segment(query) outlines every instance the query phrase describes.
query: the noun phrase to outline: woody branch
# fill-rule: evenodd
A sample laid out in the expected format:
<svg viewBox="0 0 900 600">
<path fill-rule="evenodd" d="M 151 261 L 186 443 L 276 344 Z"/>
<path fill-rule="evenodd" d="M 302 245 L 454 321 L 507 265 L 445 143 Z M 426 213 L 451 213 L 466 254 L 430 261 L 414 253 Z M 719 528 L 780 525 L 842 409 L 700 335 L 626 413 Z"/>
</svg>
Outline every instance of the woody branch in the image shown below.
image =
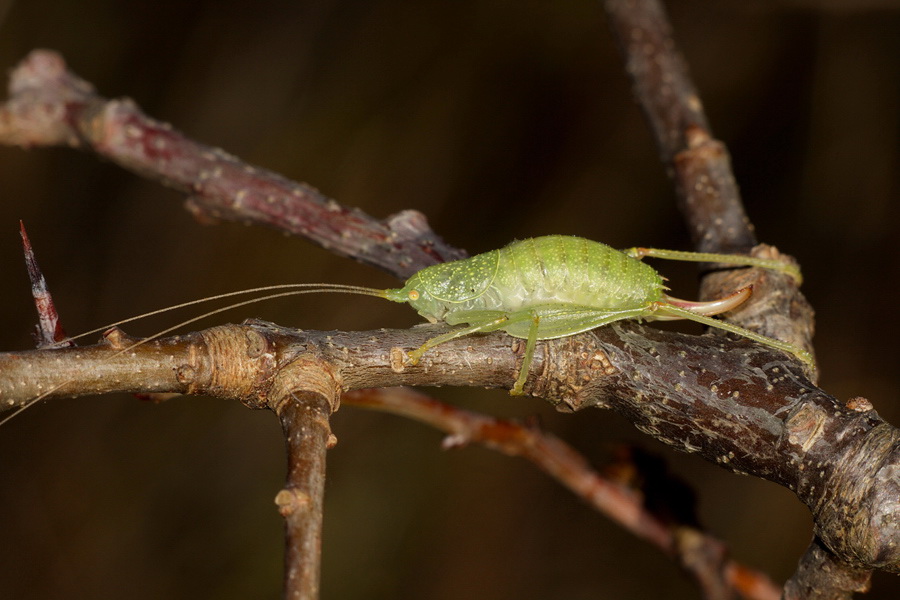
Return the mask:
<svg viewBox="0 0 900 600">
<path fill-rule="evenodd" d="M 879 516 L 892 506 L 898 492 L 896 480 L 884 476 L 896 468 L 900 450 L 896 429 L 882 421 L 867 402 L 842 404 L 808 382 L 798 368 L 787 368 L 768 351 L 745 342 L 687 336 L 629 325 L 613 326 L 549 343 L 534 369 L 540 373 L 535 392 L 563 409 L 576 410 L 593 406 L 610 407 L 628 416 L 640 430 L 679 449 L 697 453 L 729 469 L 764 478 L 790 488 L 813 510 L 818 535 L 846 562 L 900 571 L 896 547 L 900 531 L 890 523 L 880 523 Z M 268 325 L 235 326 L 237 339 L 255 340 L 244 353 L 258 361 L 267 357 L 266 370 L 291 362 L 299 351 L 316 356 L 330 370 L 341 390 L 404 385 L 508 386 L 513 382 L 518 355 L 503 334 L 492 334 L 476 340 L 454 341 L 438 347 L 419 366 L 408 366 L 397 359 L 435 334 L 434 327 L 373 332 L 297 332 Z M 246 364 L 240 352 L 228 358 L 203 358 L 209 353 L 184 350 L 185 337 L 138 346 L 132 353 L 165 363 L 155 371 L 172 373 L 170 381 L 153 389 L 236 396 L 216 366 Z M 4 386 L 0 392 L 5 399 L 19 395 L 23 400 L 54 383 L 52 370 L 42 368 L 87 349 L 65 349 L 0 355 Z M 241 375 L 230 379 L 251 398 L 267 397 L 253 382 L 267 381 L 266 373 L 230 368 Z M 49 371 L 39 383 L 28 385 L 26 373 Z M 184 356 L 200 357 L 202 362 L 181 364 L 177 350 Z M 784 398 L 802 399 L 785 411 Z M 106 357 L 97 349 L 96 364 L 107 364 Z M 202 347 L 223 348 L 226 344 L 203 342 Z M 857 533 L 849 538 L 843 534 L 849 529 Z M 135 369 L 134 362 L 122 370 Z"/>
<path fill-rule="evenodd" d="M 744 210 L 725 145 L 713 138 L 698 95 L 672 37 L 670 25 L 660 1 L 605 0 L 604 5 L 615 38 L 623 54 L 627 72 L 632 80 L 634 91 L 656 140 L 661 160 L 675 184 L 679 205 L 697 249 L 712 252 L 745 251 L 757 243 L 752 226 Z M 785 593 L 787 598 L 803 598 L 814 589 L 817 598 L 843 598 L 853 592 L 866 589 L 870 573 L 853 558 L 848 561 L 829 536 L 823 541 L 823 532 L 819 529 L 800 566 L 787 584 Z M 766 299 L 766 303 L 754 303 L 737 311 L 732 318 L 746 327 L 787 340 L 810 351 L 813 331 L 813 311 L 805 298 L 795 289 L 768 286 L 754 289 Z M 703 278 L 701 293 L 702 297 L 716 297 L 724 281 L 718 274 Z M 896 446 L 894 429 L 888 425 L 886 436 L 887 447 Z M 791 406 L 793 396 L 786 396 L 783 401 L 786 408 Z M 887 487 L 895 489 L 898 483 L 895 476 Z"/>
<path fill-rule="evenodd" d="M 569 407 L 576 408 L 587 405 L 600 405 L 607 403 L 629 414 L 634 415 L 638 422 L 641 422 L 641 410 L 636 406 L 621 405 L 616 403 L 611 399 L 606 398 L 596 389 L 586 392 L 587 386 L 574 392 L 563 385 L 558 383 L 555 383 L 549 378 L 545 376 L 538 379 L 535 385 L 538 392 L 544 392 L 552 398 L 554 394 Z M 645 349 L 650 357 L 658 362 L 659 356 L 653 353 L 658 352 L 658 347 L 646 348 L 635 342 L 634 331 L 641 331 L 641 337 L 645 338 L 654 338 L 655 334 L 645 330 L 636 330 L 632 327 L 626 328 L 617 328 L 609 334 L 616 336 L 611 342 L 615 347 L 614 340 L 619 339 L 620 346 L 615 346 L 626 353 L 624 355 L 628 360 L 632 360 L 634 365 L 640 365 L 642 371 L 638 371 L 650 375 L 655 374 L 653 361 L 649 360 L 643 362 L 636 359 Z M 682 444 L 686 448 L 688 443 L 692 448 L 697 441 L 697 447 L 701 448 L 701 452 L 713 461 L 715 456 L 723 456 L 716 453 L 717 449 L 712 441 L 707 438 L 707 432 L 687 431 L 681 431 L 676 426 L 676 431 L 666 433 L 661 430 L 654 432 L 655 425 L 647 426 L 647 430 L 658 437 L 676 445 Z M 867 420 L 868 425 L 862 429 L 869 431 L 874 431 L 879 430 L 879 426 L 877 416 L 871 411 L 858 411 L 855 409 L 849 413 L 845 411 L 837 410 L 834 416 L 834 422 L 830 418 L 826 420 L 827 428 L 818 416 L 815 410 L 811 413 L 814 417 L 811 422 L 815 425 L 812 432 L 818 434 L 824 432 L 830 434 L 841 431 L 846 427 L 854 427 L 854 416 L 853 412 L 859 412 L 868 413 Z M 772 412 L 770 416 L 776 415 L 783 411 L 785 398 L 790 397 L 797 398 L 802 397 L 807 400 L 811 398 L 818 400 L 823 408 L 823 412 L 829 415 L 832 408 L 840 408 L 842 405 L 833 399 L 825 400 L 822 398 L 827 398 L 824 393 L 802 381 L 801 377 L 797 376 L 796 381 L 799 387 L 793 390 L 798 393 L 803 392 L 798 396 L 783 396 L 779 399 L 773 398 L 773 404 L 769 405 Z M 648 406 L 653 406 L 656 401 L 663 401 L 669 398 L 663 392 L 677 392 L 677 389 L 671 390 L 666 390 L 664 386 L 656 386 L 651 390 L 644 390 L 636 394 L 637 404 L 645 403 L 648 399 L 653 401 L 648 403 Z M 728 354 L 733 354 L 736 361 L 725 365 L 720 362 L 700 363 L 701 364 L 707 364 L 711 371 L 716 365 L 733 369 L 731 373 L 743 373 L 743 369 L 754 368 L 758 368 L 759 361 L 766 362 L 760 358 L 756 365 L 749 361 L 741 360 L 737 355 L 742 353 L 736 350 Z M 60 134 L 54 138 L 51 135 L 46 143 L 57 143 L 61 141 L 74 141 L 79 144 L 84 143 L 79 136 L 84 134 L 80 130 L 75 136 L 69 128 L 59 127 Z M 614 349 L 607 348 L 607 362 L 603 360 L 599 362 L 601 370 L 605 371 L 609 367 L 613 369 L 620 367 L 623 363 L 618 362 L 618 358 L 622 358 L 622 354 Z M 409 265 L 416 265 L 418 260 L 422 262 L 420 266 L 424 266 L 430 260 L 434 260 L 434 254 L 427 250 L 418 254 L 418 258 L 413 259 L 407 263 L 403 263 L 400 267 L 396 267 L 398 274 L 404 272 L 400 269 L 416 269 Z M 553 343 L 545 346 L 547 357 L 546 365 L 550 365 L 556 357 L 558 352 L 561 354 L 571 349 L 562 344 Z M 888 440 L 887 449 L 882 448 L 882 466 L 888 467 L 895 462 L 892 452 L 889 448 L 891 447 L 890 436 L 887 436 Z M 747 407 L 740 401 L 735 399 L 734 403 L 726 402 L 725 407 L 724 414 L 734 414 L 727 411 L 739 411 Z M 127 160 L 122 159 L 121 164 L 132 167 L 139 171 L 145 169 L 153 171 L 154 165 L 152 161 L 144 163 L 140 163 L 141 166 L 135 167 Z M 92 110 L 85 110 L 76 115 L 71 115 L 67 113 L 62 114 L 66 117 L 77 117 L 77 121 L 81 122 L 85 116 L 91 117 L 95 116 L 93 109 L 99 107 L 92 107 Z M 865 552 L 858 553 L 854 551 L 847 554 L 855 561 L 861 557 L 866 564 L 870 555 Z M 101 144 L 95 147 L 102 154 L 116 160 L 115 153 L 110 153 L 106 144 Z M 746 459 L 749 461 L 748 467 L 756 467 L 748 469 L 748 472 L 757 473 L 765 470 L 758 465 L 752 464 L 756 461 L 751 457 Z M 717 348 L 717 353 L 719 347 L 738 349 L 741 346 L 731 342 L 719 341 Z M 453 365 L 451 357 L 442 354 L 432 357 L 437 361 L 451 361 L 440 363 L 442 364 Z M 804 452 L 815 448 L 816 444 L 821 441 L 817 434 L 811 438 L 814 442 L 810 442 L 808 447 L 803 447 Z M 116 121 L 114 118 L 110 123 L 124 123 L 136 127 L 140 127 L 144 122 Z M 679 341 L 668 340 L 674 344 L 674 347 L 685 347 L 697 345 L 694 341 L 689 345 Z M 32 136 L 31 141 L 19 142 L 29 144 L 42 143 L 40 136 Z M 381 265 L 391 260 L 371 258 L 370 263 Z M 571 392 L 567 394 L 562 392 L 558 393 L 552 389 L 553 385 L 560 385 L 560 389 Z M 192 173 L 199 178 L 204 169 L 195 169 Z M 664 346 L 663 342 L 665 337 L 671 334 L 666 334 L 661 338 L 655 338 L 661 345 L 660 347 Z M 708 393 L 716 393 L 718 388 L 714 389 L 709 386 L 705 386 Z M 535 369 L 541 369 L 545 372 L 547 371 L 541 367 L 541 362 L 536 361 Z M 5 113 L 3 123 L 8 123 L 10 117 L 9 113 Z M 503 336 L 496 335 L 494 336 L 489 336 L 489 339 L 503 339 Z M 822 503 L 821 499 L 815 498 L 809 499 L 814 503 Z M 227 177 L 233 172 L 225 170 L 221 174 Z M 896 565 L 895 559 L 889 558 L 887 562 Z M 650 420 L 652 415 L 646 413 L 643 418 Z M 511 374 L 515 371 L 511 368 L 507 373 L 511 380 Z M 166 174 L 162 179 L 169 181 L 170 174 Z M 429 248 L 436 247 L 429 244 L 431 243 L 426 243 L 424 247 Z M 324 220 L 329 218 L 327 214 L 322 214 L 321 216 Z M 102 138 L 115 141 L 123 138 Z M 204 189 L 201 185 L 198 191 L 204 194 Z M 809 425 L 806 420 L 801 420 L 801 424 Z M 625 332 L 625 337 L 619 337 L 620 332 Z M 606 378 L 600 377 L 597 381 L 606 381 Z M 150 121 L 147 127 L 152 127 L 154 122 Z M 339 209 L 331 212 L 343 214 Z M 578 369 L 566 373 L 579 373 Z M 694 410 L 689 406 L 684 408 L 689 411 Z M 699 138 L 693 137 L 694 140 L 700 139 L 702 142 L 703 136 Z M 240 188 L 232 188 L 231 191 L 235 192 Z M 390 237 L 390 233 L 386 234 L 382 233 L 383 236 Z M 758 352 L 754 354 L 757 358 L 761 355 Z M 691 189 L 691 186 L 685 185 L 684 188 Z M 23 90 L 30 91 L 27 85 Z M 836 460 L 833 455 L 830 460 Z M 871 499 L 871 493 L 866 500 Z M 223 217 L 228 215 L 218 215 L 216 216 Z M 27 135 L 21 139 L 28 139 Z M 411 237 L 417 239 L 416 234 Z M 592 398 L 586 402 L 585 398 Z M 772 439 L 766 441 L 774 443 Z M 837 476 L 836 481 L 842 479 Z M 625 17 L 629 16 L 626 10 Z M 493 380 L 495 385 L 498 380 Z M 683 139 L 689 139 L 686 135 Z M 597 367 L 592 371 L 598 371 Z M 843 450 L 849 451 L 849 447 Z M 34 116 L 28 115 L 26 110 L 26 116 Z M 48 115 L 38 115 L 39 117 Z M 7 127 L 7 132 L 11 131 Z M 715 218 L 711 221 L 715 223 Z M 398 256 L 394 254 L 394 259 Z M 587 356 L 592 356 L 589 352 Z M 591 373 L 596 376 L 596 372 Z M 571 380 L 567 382 L 571 385 Z M 785 430 L 790 429 L 785 426 Z M 76 101 L 75 106 L 79 105 Z M 92 129 L 88 126 L 87 130 Z M 691 428 L 696 429 L 695 425 Z M 205 165 L 206 168 L 211 165 Z M 604 331 L 602 335 L 607 334 Z M 499 377 L 499 374 L 493 374 Z M 164 126 L 161 130 L 165 130 Z M 711 197 L 715 197 L 714 193 Z M 825 529 L 829 529 L 826 525 Z M 448 347 L 449 350 L 453 349 Z"/>
</svg>

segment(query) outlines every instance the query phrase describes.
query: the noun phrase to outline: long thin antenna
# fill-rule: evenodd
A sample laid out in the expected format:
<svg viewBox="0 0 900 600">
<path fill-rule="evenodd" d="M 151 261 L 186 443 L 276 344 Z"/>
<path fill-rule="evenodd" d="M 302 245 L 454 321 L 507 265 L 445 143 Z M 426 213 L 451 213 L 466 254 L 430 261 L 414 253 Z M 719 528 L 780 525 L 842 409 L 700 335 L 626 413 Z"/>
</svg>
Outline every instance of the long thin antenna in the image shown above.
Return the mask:
<svg viewBox="0 0 900 600">
<path fill-rule="evenodd" d="M 314 293 L 318 291 L 340 292 L 373 296 L 386 299 L 385 290 L 350 285 L 319 283 L 310 284 L 304 283 L 298 284 L 282 284 L 259 287 L 219 294 L 158 309 L 112 323 L 66 338 L 68 340 L 76 340 L 121 325 L 167 312 L 191 306 L 231 297 L 280 289 L 309 289 L 303 293 Z M 241 306 L 249 303 L 293 294 L 276 294 L 278 295 L 265 296 L 253 301 L 231 305 L 201 316 L 198 320 L 206 316 Z M 193 322 L 189 321 L 181 325 Z"/>
<path fill-rule="evenodd" d="M 109 358 L 114 358 L 161 337 L 175 330 L 219 313 L 256 303 L 278 298 L 313 293 L 339 293 L 358 294 L 386 298 L 386 290 L 337 284 L 281 284 L 226 293 L 168 307 L 126 319 L 110 325 L 90 331 L 67 339 L 75 339 L 142 318 L 168 311 L 218 299 L 262 291 L 290 288 L 302 288 L 254 298 L 225 306 L 181 322 L 154 334 L 112 354 Z M 0 420 L 0 427 L 27 409 L 74 381 L 70 379 L 55 386 L 31 400 Z"/>
</svg>

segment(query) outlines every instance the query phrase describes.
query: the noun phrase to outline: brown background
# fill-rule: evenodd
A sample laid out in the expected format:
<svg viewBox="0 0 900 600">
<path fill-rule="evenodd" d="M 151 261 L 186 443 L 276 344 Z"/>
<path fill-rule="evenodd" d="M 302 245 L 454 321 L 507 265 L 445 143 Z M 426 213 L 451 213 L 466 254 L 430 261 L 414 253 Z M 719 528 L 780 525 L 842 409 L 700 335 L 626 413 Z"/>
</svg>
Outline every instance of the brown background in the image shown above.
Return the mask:
<svg viewBox="0 0 900 600">
<path fill-rule="evenodd" d="M 634 103 L 597 1 L 434 1 L 150 2 L 32 0 L 0 4 L 0 66 L 8 70 L 35 46 L 56 49 L 106 96 L 132 96 L 148 113 L 244 159 L 310 183 L 338 200 L 380 217 L 405 208 L 419 208 L 448 241 L 477 253 L 513 239 L 551 233 L 577 234 L 613 244 L 689 247 L 648 132 Z M 825 388 L 841 399 L 865 394 L 883 416 L 900 425 L 897 225 L 900 20 L 895 2 L 672 2 L 669 11 L 717 135 L 730 146 L 747 207 L 761 238 L 800 258 L 807 279 L 804 288 L 818 313 L 817 344 Z M 55 402 L 35 408 L 0 429 L 0 592 L 2 598 L 277 598 L 280 590 L 281 524 L 272 502 L 284 475 L 280 431 L 275 417 L 226 402 L 189 398 L 153 406 L 125 396 Z M 439 434 L 413 422 L 345 407 L 332 421 L 340 445 L 329 454 L 323 598 L 446 598 L 695 598 L 696 591 L 669 561 L 598 516 L 527 464 L 476 448 L 442 453 Z M 295 239 L 236 225 L 199 226 L 180 208 L 180 196 L 76 151 L 0 149 L 0 258 L 3 349 L 27 349 L 33 314 L 16 229 L 24 218 L 70 333 L 201 295 L 272 283 L 326 281 L 388 287 L 396 281 Z M 601 465 L 615 443 L 629 439 L 665 456 L 673 469 L 698 489 L 703 523 L 729 543 L 735 556 L 783 581 L 811 537 L 809 512 L 786 490 L 668 450 L 608 411 L 559 416 L 539 401 L 477 390 L 436 390 L 441 399 L 500 415 L 541 415 L 544 424 Z M 417 320 L 410 310 L 368 298 L 305 297 L 228 316 L 233 321 L 254 315 L 297 327 L 357 329 L 410 325 Z M 692 268 L 657 263 L 683 297 L 695 294 Z M 897 598 L 900 579 L 877 574 L 872 598 Z M 168 316 L 127 328 L 144 336 L 182 316 Z"/>
</svg>

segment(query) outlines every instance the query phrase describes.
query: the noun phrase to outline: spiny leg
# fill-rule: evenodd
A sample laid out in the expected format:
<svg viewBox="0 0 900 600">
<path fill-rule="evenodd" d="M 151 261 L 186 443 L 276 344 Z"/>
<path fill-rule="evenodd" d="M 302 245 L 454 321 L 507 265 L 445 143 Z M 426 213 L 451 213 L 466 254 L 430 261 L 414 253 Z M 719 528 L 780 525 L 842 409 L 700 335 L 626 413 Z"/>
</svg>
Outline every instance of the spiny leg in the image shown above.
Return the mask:
<svg viewBox="0 0 900 600">
<path fill-rule="evenodd" d="M 798 285 L 802 283 L 802 276 L 800 270 L 796 265 L 772 259 L 766 259 L 737 254 L 705 253 L 636 247 L 623 250 L 625 254 L 634 258 L 640 259 L 646 256 L 662 259 L 695 262 L 701 262 L 722 263 L 743 266 L 758 267 L 786 273 L 794 279 Z"/>
<path fill-rule="evenodd" d="M 538 310 L 524 310 L 481 321 L 475 319 L 475 323 L 429 339 L 422 346 L 408 353 L 411 364 L 415 365 L 427 351 L 448 341 L 477 333 L 485 333 L 503 329 L 515 337 L 526 339 L 526 350 L 522 367 L 511 394 L 519 396 L 523 393 L 522 389 L 532 362 L 537 340 L 572 335 L 621 320 L 648 316 L 653 312 L 646 305 L 638 308 L 605 311 L 582 308 L 570 311 L 560 310 L 545 318 L 558 319 L 567 314 L 572 318 L 576 318 L 577 325 L 564 332 L 555 331 L 551 336 L 539 337 L 542 317 Z M 510 326 L 531 320 L 527 334 L 510 331 Z"/>
<path fill-rule="evenodd" d="M 504 315 L 495 319 L 473 324 L 430 339 L 417 349 L 408 353 L 411 364 L 415 365 L 428 350 L 448 341 L 477 333 L 486 333 L 502 329 L 508 325 L 528 319 L 532 321 L 526 343 L 526 349 L 522 367 L 510 395 L 523 395 L 523 388 L 534 354 L 540 317 L 535 311 L 521 311 L 508 315 Z"/>
<path fill-rule="evenodd" d="M 486 332 L 493 331 L 500 328 L 509 321 L 509 317 L 505 315 L 491 321 L 476 323 L 462 328 L 456 329 L 428 340 L 419 348 L 408 353 L 411 365 L 416 365 L 421 358 L 428 350 L 451 340 L 481 332 Z"/>
<path fill-rule="evenodd" d="M 692 312 L 692 311 L 667 304 L 662 304 L 659 311 L 661 314 L 677 316 L 740 335 L 767 346 L 792 354 L 812 369 L 815 370 L 815 363 L 810 353 L 795 346 L 779 340 L 753 332 L 744 328 L 719 320 Z"/>
<path fill-rule="evenodd" d="M 510 395 L 524 395 L 523 390 L 533 358 L 537 339 L 538 328 L 540 321 L 540 316 L 532 311 L 530 311 L 532 321 L 526 343 L 526 348 L 521 369 L 513 387 L 510 391 Z"/>
<path fill-rule="evenodd" d="M 581 308 L 569 311 L 561 310 L 543 314 L 537 310 L 525 310 L 511 314 L 509 322 L 503 325 L 503 329 L 515 337 L 526 339 L 526 349 L 519 375 L 509 394 L 514 395 L 522 395 L 524 385 L 533 360 L 537 340 L 552 339 L 576 334 L 622 320 L 639 318 L 649 316 L 652 312 L 646 305 L 638 308 L 618 310 L 601 310 Z M 561 331 L 557 329 L 548 329 L 548 324 L 552 325 L 554 319 L 566 317 L 571 321 L 569 331 Z M 527 333 L 510 326 L 521 323 L 526 319 L 530 320 Z"/>
</svg>

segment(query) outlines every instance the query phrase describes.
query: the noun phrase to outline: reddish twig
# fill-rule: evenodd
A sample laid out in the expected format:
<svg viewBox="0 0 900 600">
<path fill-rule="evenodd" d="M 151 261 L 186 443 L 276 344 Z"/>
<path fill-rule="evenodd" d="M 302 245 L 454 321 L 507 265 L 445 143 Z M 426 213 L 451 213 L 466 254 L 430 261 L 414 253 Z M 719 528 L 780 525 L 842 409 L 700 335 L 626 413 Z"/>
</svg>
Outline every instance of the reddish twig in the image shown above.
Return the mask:
<svg viewBox="0 0 900 600">
<path fill-rule="evenodd" d="M 664 521 L 645 507 L 642 495 L 602 476 L 592 468 L 584 457 L 568 444 L 533 425 L 529 426 L 507 419 L 501 419 L 457 408 L 406 388 L 356 390 L 343 395 L 342 401 L 348 404 L 390 412 L 426 423 L 449 434 L 444 441 L 443 448 L 454 448 L 475 442 L 508 455 L 527 459 L 603 514 L 636 536 L 647 541 L 668 555 L 676 558 L 700 583 L 704 591 L 724 586 L 738 591 L 747 599 L 774 600 L 780 597 L 782 591 L 764 575 L 730 560 L 723 560 L 723 543 L 697 530 Z M 707 597 L 717 597 L 707 592 Z"/>
<path fill-rule="evenodd" d="M 96 94 L 92 86 L 67 70 L 63 57 L 51 51 L 36 50 L 23 60 L 12 72 L 8 100 L 0 109 L 0 143 L 25 147 L 67 145 L 89 150 L 137 174 L 153 179 L 189 195 L 189 207 L 199 218 L 230 220 L 267 226 L 308 239 L 333 252 L 378 267 L 404 280 L 426 265 L 464 257 L 466 253 L 447 244 L 430 229 L 423 214 L 414 210 L 406 210 L 381 220 L 342 205 L 307 184 L 294 182 L 273 172 L 243 162 L 221 150 L 194 142 L 168 124 L 149 118 L 130 100 L 109 100 Z"/>
</svg>

